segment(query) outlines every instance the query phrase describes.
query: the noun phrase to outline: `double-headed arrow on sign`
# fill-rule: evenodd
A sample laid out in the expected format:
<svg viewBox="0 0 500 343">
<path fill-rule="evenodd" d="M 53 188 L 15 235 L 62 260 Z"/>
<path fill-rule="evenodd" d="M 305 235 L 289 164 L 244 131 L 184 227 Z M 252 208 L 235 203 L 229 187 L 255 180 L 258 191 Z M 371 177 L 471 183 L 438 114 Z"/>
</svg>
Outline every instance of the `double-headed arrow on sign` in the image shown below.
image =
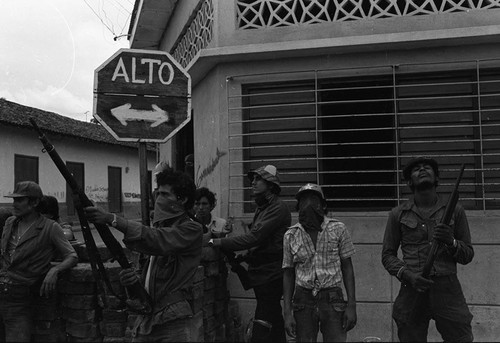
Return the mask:
<svg viewBox="0 0 500 343">
<path fill-rule="evenodd" d="M 111 114 L 124 126 L 128 125 L 127 121 L 141 121 L 152 122 L 151 127 L 155 127 L 161 124 L 169 121 L 168 112 L 163 110 L 155 104 L 152 104 L 153 111 L 132 109 L 130 103 L 128 103 L 111 109 Z"/>
</svg>

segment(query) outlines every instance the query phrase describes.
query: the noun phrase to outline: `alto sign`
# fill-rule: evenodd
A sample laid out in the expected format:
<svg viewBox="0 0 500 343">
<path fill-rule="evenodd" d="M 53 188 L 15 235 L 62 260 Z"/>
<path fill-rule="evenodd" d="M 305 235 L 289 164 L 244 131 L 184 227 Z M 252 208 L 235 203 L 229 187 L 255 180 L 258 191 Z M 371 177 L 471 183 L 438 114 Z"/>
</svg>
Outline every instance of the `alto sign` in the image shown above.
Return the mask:
<svg viewBox="0 0 500 343">
<path fill-rule="evenodd" d="M 128 49 L 121 49 L 95 70 L 94 79 L 94 116 L 118 141 L 149 142 L 165 143 L 191 119 L 191 80 L 189 75 L 173 58 L 169 53 L 158 51 Z"/>
</svg>

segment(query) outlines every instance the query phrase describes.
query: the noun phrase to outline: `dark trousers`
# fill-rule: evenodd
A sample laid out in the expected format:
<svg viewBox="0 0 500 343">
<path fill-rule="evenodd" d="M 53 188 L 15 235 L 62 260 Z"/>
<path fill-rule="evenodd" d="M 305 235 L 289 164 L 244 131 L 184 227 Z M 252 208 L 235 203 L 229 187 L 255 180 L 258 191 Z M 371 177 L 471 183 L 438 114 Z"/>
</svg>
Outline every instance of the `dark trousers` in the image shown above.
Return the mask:
<svg viewBox="0 0 500 343">
<path fill-rule="evenodd" d="M 294 316 L 296 323 L 296 338 L 297 342 L 317 342 L 318 331 L 321 330 L 324 342 L 345 342 L 347 337 L 347 333 L 342 327 L 343 314 L 346 308 L 346 303 L 343 298 L 342 289 L 337 287 L 321 290 L 314 296 L 311 291 L 296 285 L 293 301 L 293 306 Z"/>
<path fill-rule="evenodd" d="M 446 276 L 432 277 L 434 283 L 431 289 L 423 295 L 418 293 L 410 286 L 403 284 L 395 301 L 394 306 L 393 317 L 398 327 L 398 337 L 401 342 L 427 342 L 428 327 L 431 319 L 434 319 L 438 331 L 445 342 L 473 342 L 473 337 L 471 325 L 472 316 L 465 301 L 461 286 L 456 274 Z M 410 317 L 412 302 L 418 296 L 422 297 L 417 305 L 421 306 L 419 310 L 419 317 L 411 321 Z"/>
<path fill-rule="evenodd" d="M 254 319 L 261 320 L 271 323 L 272 327 L 270 331 L 268 327 L 255 322 L 254 323 L 252 333 L 252 342 L 285 342 L 286 340 L 284 326 L 284 322 L 282 314 L 281 300 L 283 292 L 283 282 L 282 277 L 278 279 L 265 284 L 254 287 L 254 291 L 257 303 Z"/>
<path fill-rule="evenodd" d="M 33 329 L 33 320 L 32 316 L 33 308 L 33 298 L 29 286 L 15 285 L 0 283 L 0 318 L 3 323 L 5 332 L 5 342 L 30 342 Z"/>
</svg>

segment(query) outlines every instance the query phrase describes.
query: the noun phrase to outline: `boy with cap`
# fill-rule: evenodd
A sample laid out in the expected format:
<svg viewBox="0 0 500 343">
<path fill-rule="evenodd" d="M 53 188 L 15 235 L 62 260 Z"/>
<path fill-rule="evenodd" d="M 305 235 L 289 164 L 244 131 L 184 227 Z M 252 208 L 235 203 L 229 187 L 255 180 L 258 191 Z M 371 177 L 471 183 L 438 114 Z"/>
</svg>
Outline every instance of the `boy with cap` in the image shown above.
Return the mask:
<svg viewBox="0 0 500 343">
<path fill-rule="evenodd" d="M 401 342 L 426 341 L 430 318 L 435 319 L 436 327 L 445 342 L 471 342 L 473 338 L 471 326 L 472 315 L 467 306 L 457 275 L 457 263 L 464 264 L 471 262 L 474 255 L 468 223 L 463 207 L 457 203 L 449 226 L 440 222 L 446 207 L 447 202 L 436 193 L 439 179 L 438 163 L 434 159 L 425 157 L 418 157 L 409 161 L 403 171 L 403 176 L 413 193 L 413 197 L 399 206 L 392 209 L 389 215 L 384 237 L 382 253 L 382 262 L 387 271 L 401 281 L 400 291 L 394 303 L 393 316 L 398 328 L 398 335 Z M 422 270 L 430 250 L 430 242 L 433 238 L 443 244 L 438 250 L 429 278 L 422 277 Z M 412 301 L 419 292 L 424 293 L 423 316 L 415 320 L 410 318 Z M 399 258 L 397 254 L 400 245 L 403 259 Z"/>
<path fill-rule="evenodd" d="M 357 318 L 356 311 L 355 282 L 351 257 L 355 252 L 349 233 L 344 224 L 334 219 L 326 217 L 327 205 L 320 185 L 310 183 L 300 188 L 296 196 L 299 215 L 299 222 L 290 228 L 286 233 L 284 239 L 284 255 L 283 260 L 284 278 L 283 289 L 284 287 L 285 327 L 288 334 L 296 337 L 297 342 L 315 342 L 320 328 L 325 342 L 346 342 L 347 332 L 355 326 Z M 347 302 L 343 298 L 342 282 L 346 288 Z"/>
<path fill-rule="evenodd" d="M 9 342 L 23 342 L 30 341 L 33 327 L 33 320 L 32 315 L 36 295 L 49 297 L 56 289 L 56 285 L 59 273 L 72 267 L 77 263 L 77 255 L 74 249 L 66 238 L 60 224 L 39 214 L 40 201 L 43 195 L 41 189 L 37 183 L 30 181 L 24 181 L 16 184 L 14 192 L 6 196 L 14 199 L 13 216 L 7 219 L 1 239 L 0 274 L 0 317 L 5 326 L 5 340 Z M 61 263 L 51 267 L 51 263 L 57 251 L 63 258 Z"/>
<path fill-rule="evenodd" d="M 245 260 L 249 264 L 248 277 L 255 293 L 257 303 L 252 334 L 252 342 L 286 342 L 281 304 L 283 275 L 281 267 L 283 255 L 283 235 L 291 223 L 291 214 L 286 204 L 278 198 L 281 191 L 279 177 L 276 167 L 272 165 L 266 165 L 246 174 L 251 181 L 253 193 L 257 207 L 249 232 L 242 235 L 210 240 L 209 245 L 215 247 L 221 247 L 230 251 L 250 250 Z"/>
</svg>

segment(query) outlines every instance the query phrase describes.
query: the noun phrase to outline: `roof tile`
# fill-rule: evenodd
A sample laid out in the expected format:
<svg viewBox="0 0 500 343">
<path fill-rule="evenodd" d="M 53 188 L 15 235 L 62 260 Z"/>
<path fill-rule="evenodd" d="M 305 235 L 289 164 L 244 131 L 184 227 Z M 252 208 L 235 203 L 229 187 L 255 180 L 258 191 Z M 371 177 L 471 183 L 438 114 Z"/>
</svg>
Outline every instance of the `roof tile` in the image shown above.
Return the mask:
<svg viewBox="0 0 500 343">
<path fill-rule="evenodd" d="M 117 145 L 133 148 L 137 148 L 137 143 L 121 142 L 116 140 L 105 128 L 98 124 L 84 122 L 67 117 L 54 113 L 26 106 L 0 98 L 0 123 L 25 128 L 32 128 L 29 119 L 33 118 L 41 129 L 46 133 L 51 133 L 61 135 L 69 136 L 80 139 L 101 143 Z M 154 150 L 152 146 L 148 143 L 148 150 Z"/>
</svg>

